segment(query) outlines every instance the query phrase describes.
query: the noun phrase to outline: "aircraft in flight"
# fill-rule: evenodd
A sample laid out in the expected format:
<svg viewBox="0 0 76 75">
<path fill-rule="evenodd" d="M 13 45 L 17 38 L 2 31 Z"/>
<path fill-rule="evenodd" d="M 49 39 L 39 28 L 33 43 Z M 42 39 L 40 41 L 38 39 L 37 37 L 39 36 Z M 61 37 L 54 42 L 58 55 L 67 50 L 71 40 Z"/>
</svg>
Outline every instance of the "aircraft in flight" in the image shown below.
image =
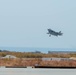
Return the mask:
<svg viewBox="0 0 76 75">
<path fill-rule="evenodd" d="M 62 31 L 56 32 L 55 31 L 51 29 L 47 29 L 48 31 L 47 35 L 48 33 L 50 38 L 51 35 L 58 36 L 62 36 L 63 33 L 60 32 Z"/>
</svg>

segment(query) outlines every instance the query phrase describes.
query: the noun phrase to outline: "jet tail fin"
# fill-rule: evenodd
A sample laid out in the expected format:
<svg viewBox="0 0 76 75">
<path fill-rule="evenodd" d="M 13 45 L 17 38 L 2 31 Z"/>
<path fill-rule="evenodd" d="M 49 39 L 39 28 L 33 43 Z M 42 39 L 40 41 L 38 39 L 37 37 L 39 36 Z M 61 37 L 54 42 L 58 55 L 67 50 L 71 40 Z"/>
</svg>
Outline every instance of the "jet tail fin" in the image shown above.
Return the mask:
<svg viewBox="0 0 76 75">
<path fill-rule="evenodd" d="M 61 33 L 61 31 L 58 32 Z"/>
<path fill-rule="evenodd" d="M 62 34 L 60 30 L 59 32 L 59 35 L 63 35 L 63 32 Z"/>
</svg>

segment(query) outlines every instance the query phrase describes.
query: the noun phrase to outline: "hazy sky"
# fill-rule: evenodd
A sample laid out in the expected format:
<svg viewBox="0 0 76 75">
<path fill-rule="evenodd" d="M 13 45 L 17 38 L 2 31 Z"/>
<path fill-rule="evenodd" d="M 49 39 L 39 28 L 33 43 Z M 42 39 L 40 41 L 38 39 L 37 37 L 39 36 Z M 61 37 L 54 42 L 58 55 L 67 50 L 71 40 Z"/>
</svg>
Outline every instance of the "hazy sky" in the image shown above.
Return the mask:
<svg viewBox="0 0 76 75">
<path fill-rule="evenodd" d="M 10 47 L 41 47 L 58 48 L 76 48 L 76 0 L 0 0 L 0 46 Z M 56 31 L 62 31 L 63 35 L 58 37 L 54 36 L 48 37 L 50 36 L 46 34 L 48 28 L 50 28 Z"/>
</svg>

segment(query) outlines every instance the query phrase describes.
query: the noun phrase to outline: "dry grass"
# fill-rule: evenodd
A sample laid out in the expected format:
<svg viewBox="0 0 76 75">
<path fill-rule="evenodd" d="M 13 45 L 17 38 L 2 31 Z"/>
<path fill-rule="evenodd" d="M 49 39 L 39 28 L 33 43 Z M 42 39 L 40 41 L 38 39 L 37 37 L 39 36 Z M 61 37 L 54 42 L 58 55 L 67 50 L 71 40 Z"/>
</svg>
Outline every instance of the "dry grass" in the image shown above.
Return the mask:
<svg viewBox="0 0 76 75">
<path fill-rule="evenodd" d="M 41 59 L 37 58 L 33 58 L 27 59 L 29 58 L 24 59 L 20 58 L 22 59 L 16 58 L 18 59 L 0 59 L 0 66 L 35 66 L 33 65 L 38 64 L 42 66 L 67 66 L 74 67 L 72 66 L 76 67 L 76 61 L 75 60 L 71 61 L 42 61 Z"/>
</svg>

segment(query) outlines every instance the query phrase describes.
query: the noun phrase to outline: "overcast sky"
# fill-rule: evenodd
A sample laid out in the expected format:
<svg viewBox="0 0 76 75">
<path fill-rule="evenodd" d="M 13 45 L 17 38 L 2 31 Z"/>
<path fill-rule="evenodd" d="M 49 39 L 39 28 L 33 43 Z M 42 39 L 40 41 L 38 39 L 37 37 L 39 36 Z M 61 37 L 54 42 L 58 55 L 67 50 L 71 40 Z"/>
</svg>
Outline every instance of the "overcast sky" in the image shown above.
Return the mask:
<svg viewBox="0 0 76 75">
<path fill-rule="evenodd" d="M 56 48 L 76 48 L 76 0 L 0 0 L 0 46 L 3 47 L 39 47 Z M 47 35 L 47 29 L 50 28 L 56 31 L 62 31 L 63 35 L 64 36 L 57 36 L 59 37 L 53 36 L 49 37 L 48 33 Z"/>
</svg>

